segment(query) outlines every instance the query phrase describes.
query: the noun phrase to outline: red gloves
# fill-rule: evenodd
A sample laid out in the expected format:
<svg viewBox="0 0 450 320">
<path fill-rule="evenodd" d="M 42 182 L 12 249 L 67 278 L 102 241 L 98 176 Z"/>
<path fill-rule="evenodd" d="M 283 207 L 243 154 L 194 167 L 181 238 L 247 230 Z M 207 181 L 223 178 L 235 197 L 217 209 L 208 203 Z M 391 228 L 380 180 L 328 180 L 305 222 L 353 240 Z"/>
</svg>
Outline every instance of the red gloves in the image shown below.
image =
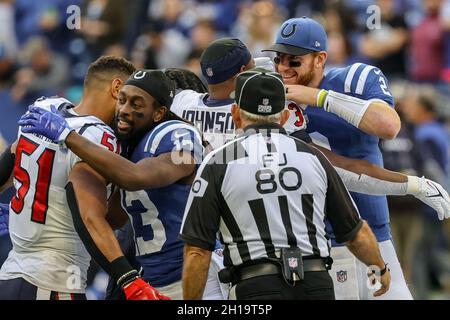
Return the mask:
<svg viewBox="0 0 450 320">
<path fill-rule="evenodd" d="M 149 284 L 142 279 L 143 278 L 138 277 L 133 281 L 123 287 L 124 292 L 127 300 L 171 300 L 169 297 L 165 296 L 160 293 L 154 288 Z"/>
</svg>

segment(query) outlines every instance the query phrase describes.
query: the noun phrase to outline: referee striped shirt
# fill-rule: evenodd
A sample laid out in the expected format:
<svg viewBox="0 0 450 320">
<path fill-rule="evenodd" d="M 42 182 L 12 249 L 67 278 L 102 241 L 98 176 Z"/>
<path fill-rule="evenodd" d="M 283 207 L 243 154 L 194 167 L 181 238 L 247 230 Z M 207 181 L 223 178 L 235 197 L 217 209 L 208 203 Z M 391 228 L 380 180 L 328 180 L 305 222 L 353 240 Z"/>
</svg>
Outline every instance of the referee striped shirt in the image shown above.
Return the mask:
<svg viewBox="0 0 450 320">
<path fill-rule="evenodd" d="M 187 244 L 213 251 L 217 234 L 224 245 L 224 266 L 239 265 L 246 262 L 263 258 L 276 258 L 278 249 L 285 247 L 299 247 L 304 256 L 329 257 L 329 245 L 325 230 L 325 219 L 329 220 L 339 242 L 344 242 L 353 238 L 362 225 L 357 209 L 342 182 L 332 166 L 320 151 L 293 137 L 288 136 L 280 126 L 276 125 L 248 126 L 241 136 L 209 154 L 200 166 L 187 203 L 180 236 Z"/>
</svg>

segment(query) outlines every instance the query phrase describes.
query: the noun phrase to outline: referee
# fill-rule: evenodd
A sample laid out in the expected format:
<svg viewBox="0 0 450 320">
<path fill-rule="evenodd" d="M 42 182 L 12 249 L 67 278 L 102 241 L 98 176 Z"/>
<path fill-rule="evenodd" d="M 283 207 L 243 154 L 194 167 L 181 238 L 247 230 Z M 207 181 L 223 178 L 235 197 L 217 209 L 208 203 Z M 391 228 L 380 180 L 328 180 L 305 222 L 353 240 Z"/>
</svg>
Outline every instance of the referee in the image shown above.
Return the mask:
<svg viewBox="0 0 450 320">
<path fill-rule="evenodd" d="M 371 267 L 381 286 L 376 295 L 384 294 L 390 286 L 390 273 L 380 254 L 376 240 L 367 223 L 360 219 L 358 212 L 340 179 L 328 160 L 316 149 L 295 138 L 289 137 L 281 127 L 290 115 L 285 108 L 285 88 L 280 75 L 259 69 L 242 72 L 237 78 L 235 97 L 236 103 L 232 108 L 232 116 L 237 128 L 244 131 L 239 137 L 206 157 L 198 171 L 187 204 L 182 228 L 181 237 L 185 242 L 183 274 L 183 299 L 200 299 L 205 285 L 211 253 L 214 248 L 217 231 L 224 246 L 224 264 L 227 268 L 219 274 L 223 281 L 233 283 L 229 299 L 334 299 L 333 283 L 327 271 L 329 252 L 324 220 L 329 219 L 339 242 L 345 243 L 358 259 Z"/>
</svg>

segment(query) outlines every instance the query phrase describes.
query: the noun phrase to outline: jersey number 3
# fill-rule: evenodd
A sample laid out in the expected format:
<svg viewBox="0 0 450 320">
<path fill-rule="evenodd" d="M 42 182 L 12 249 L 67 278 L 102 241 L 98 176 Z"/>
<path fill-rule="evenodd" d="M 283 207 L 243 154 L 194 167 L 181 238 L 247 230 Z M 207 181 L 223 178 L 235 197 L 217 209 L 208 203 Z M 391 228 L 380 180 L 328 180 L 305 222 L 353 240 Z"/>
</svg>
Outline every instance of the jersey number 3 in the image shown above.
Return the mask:
<svg viewBox="0 0 450 320">
<path fill-rule="evenodd" d="M 121 190 L 122 194 L 122 205 L 131 219 L 135 235 L 135 239 L 137 252 L 136 255 L 140 256 L 161 251 L 162 248 L 167 239 L 164 226 L 158 217 L 159 213 L 157 208 L 149 198 L 146 192 L 143 190 L 131 192 Z"/>
<path fill-rule="evenodd" d="M 31 221 L 38 223 L 44 224 L 48 207 L 48 201 L 49 189 L 51 180 L 53 164 L 55 156 L 55 151 L 47 148 L 42 152 L 36 162 L 37 168 L 37 177 L 35 182 L 30 179 L 30 175 L 26 168 L 22 167 L 22 160 L 24 155 L 29 157 L 38 149 L 39 145 L 21 135 L 16 150 L 16 160 L 14 170 L 14 177 L 20 184 L 15 196 L 12 198 L 11 207 L 15 213 L 20 214 L 24 207 L 24 201 L 30 189 L 31 183 L 36 183 L 34 188 L 35 192 L 31 208 Z"/>
</svg>

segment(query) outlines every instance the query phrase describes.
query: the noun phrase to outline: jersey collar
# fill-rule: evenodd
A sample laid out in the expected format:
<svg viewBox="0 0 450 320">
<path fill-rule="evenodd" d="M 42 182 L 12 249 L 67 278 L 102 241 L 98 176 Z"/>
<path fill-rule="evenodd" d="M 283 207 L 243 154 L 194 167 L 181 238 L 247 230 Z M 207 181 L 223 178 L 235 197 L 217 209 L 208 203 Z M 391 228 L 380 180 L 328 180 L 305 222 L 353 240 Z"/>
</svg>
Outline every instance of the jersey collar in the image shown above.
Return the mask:
<svg viewBox="0 0 450 320">
<path fill-rule="evenodd" d="M 261 133 L 265 134 L 276 133 L 287 134 L 284 128 L 278 124 L 274 123 L 268 123 L 264 124 L 253 124 L 248 126 L 243 129 L 244 132 L 238 136 L 246 136 L 257 133 Z"/>
<path fill-rule="evenodd" d="M 203 97 L 203 102 L 206 106 L 211 107 L 218 107 L 230 105 L 234 103 L 234 99 L 214 99 L 210 98 L 209 94 L 208 94 Z"/>
</svg>

